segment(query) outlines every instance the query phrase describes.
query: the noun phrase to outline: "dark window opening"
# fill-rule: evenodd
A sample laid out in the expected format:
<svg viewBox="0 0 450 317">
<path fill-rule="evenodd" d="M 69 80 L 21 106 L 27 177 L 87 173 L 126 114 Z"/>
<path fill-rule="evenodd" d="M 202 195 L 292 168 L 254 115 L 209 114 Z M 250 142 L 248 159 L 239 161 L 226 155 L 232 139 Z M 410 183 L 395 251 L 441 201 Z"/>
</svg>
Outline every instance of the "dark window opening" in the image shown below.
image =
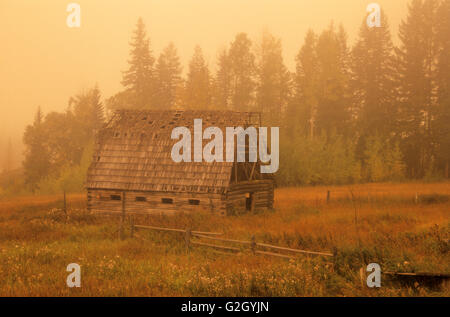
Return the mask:
<svg viewBox="0 0 450 317">
<path fill-rule="evenodd" d="M 248 211 L 252 211 L 253 205 L 253 193 L 246 193 L 246 210 Z"/>
<path fill-rule="evenodd" d="M 194 199 L 189 199 L 189 204 L 192 205 L 198 205 L 200 204 L 200 200 Z"/>
<path fill-rule="evenodd" d="M 119 200 L 121 200 L 121 196 L 119 195 L 112 195 L 110 196 L 111 200 L 121 201 Z"/>
<path fill-rule="evenodd" d="M 171 198 L 162 198 L 161 201 L 163 204 L 173 204 L 173 199 Z"/>
<path fill-rule="evenodd" d="M 146 197 L 137 196 L 135 199 L 137 202 L 143 202 L 147 201 Z"/>
</svg>

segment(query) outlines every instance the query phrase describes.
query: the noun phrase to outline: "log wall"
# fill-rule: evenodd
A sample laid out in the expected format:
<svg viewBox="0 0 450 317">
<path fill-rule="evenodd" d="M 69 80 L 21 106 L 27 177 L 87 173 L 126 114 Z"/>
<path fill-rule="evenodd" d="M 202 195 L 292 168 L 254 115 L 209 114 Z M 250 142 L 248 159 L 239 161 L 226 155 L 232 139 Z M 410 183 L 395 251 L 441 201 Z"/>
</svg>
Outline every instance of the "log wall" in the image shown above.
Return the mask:
<svg viewBox="0 0 450 317">
<path fill-rule="evenodd" d="M 178 211 L 185 211 L 187 212 L 205 210 L 225 215 L 229 212 L 236 211 L 245 212 L 263 209 L 273 208 L 274 196 L 274 182 L 271 180 L 254 180 L 252 181 L 242 182 L 231 184 L 228 190 L 225 194 L 208 193 L 186 193 L 125 191 L 125 207 L 126 213 L 146 214 L 147 213 L 165 213 L 169 214 Z M 93 212 L 104 213 L 122 213 L 122 191 L 102 189 L 88 189 L 88 209 Z M 250 194 L 252 198 L 250 211 L 247 207 L 247 198 Z M 168 199 L 172 203 L 167 203 Z"/>
<path fill-rule="evenodd" d="M 254 180 L 252 181 L 242 182 L 231 184 L 227 192 L 226 197 L 226 205 L 227 211 L 235 210 L 240 211 L 248 211 L 246 207 L 246 203 L 247 197 L 250 193 L 252 196 L 252 206 L 250 211 L 257 209 L 269 209 L 273 208 L 274 196 L 274 184 L 273 180 Z"/>
<path fill-rule="evenodd" d="M 173 213 L 177 211 L 188 211 L 205 210 L 221 214 L 225 214 L 225 206 L 224 195 L 218 194 L 194 193 L 151 192 L 125 191 L 125 207 L 126 213 L 132 213 L 141 214 L 150 213 Z M 122 213 L 122 191 L 101 189 L 88 189 L 88 209 L 93 212 L 104 213 Z M 173 203 L 166 203 L 169 199 Z"/>
</svg>

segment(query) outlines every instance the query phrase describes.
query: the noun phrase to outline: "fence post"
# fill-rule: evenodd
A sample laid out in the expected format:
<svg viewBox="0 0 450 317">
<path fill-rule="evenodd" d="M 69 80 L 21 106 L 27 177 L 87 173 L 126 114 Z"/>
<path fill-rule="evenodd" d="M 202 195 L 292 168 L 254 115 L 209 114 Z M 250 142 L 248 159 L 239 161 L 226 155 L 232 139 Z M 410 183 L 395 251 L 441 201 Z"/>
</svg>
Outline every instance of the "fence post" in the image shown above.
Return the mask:
<svg viewBox="0 0 450 317">
<path fill-rule="evenodd" d="M 256 246 L 256 240 L 254 235 L 252 235 L 251 240 L 251 250 L 253 254 L 255 254 L 256 248 L 257 244 Z"/>
<path fill-rule="evenodd" d="M 130 235 L 132 239 L 134 236 L 134 218 L 132 214 L 130 217 Z"/>
<path fill-rule="evenodd" d="M 124 238 L 124 234 L 125 216 L 125 200 L 126 196 L 125 192 L 122 192 L 121 199 L 122 197 L 122 210 L 120 226 L 120 239 L 123 240 Z"/>
<path fill-rule="evenodd" d="M 327 204 L 330 202 L 330 190 L 328 190 L 327 193 L 327 200 L 326 198 Z"/>
<path fill-rule="evenodd" d="M 65 217 L 65 221 L 67 221 L 68 216 L 67 215 L 67 207 L 66 196 L 66 192 L 64 189 L 63 194 L 63 209 Z"/>
<path fill-rule="evenodd" d="M 364 288 L 365 278 L 365 271 L 364 267 L 361 267 L 359 271 L 360 280 L 361 284 L 361 287 Z"/>
<path fill-rule="evenodd" d="M 191 230 L 189 227 L 185 230 L 185 243 L 187 252 L 189 253 L 190 249 Z"/>
</svg>

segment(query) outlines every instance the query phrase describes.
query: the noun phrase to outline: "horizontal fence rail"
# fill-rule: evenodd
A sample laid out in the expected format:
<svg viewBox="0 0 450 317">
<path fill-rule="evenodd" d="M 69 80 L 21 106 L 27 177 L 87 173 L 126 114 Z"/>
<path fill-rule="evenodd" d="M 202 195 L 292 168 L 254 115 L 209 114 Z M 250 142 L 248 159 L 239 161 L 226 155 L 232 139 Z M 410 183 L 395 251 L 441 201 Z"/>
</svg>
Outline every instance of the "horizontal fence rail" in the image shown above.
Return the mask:
<svg viewBox="0 0 450 317">
<path fill-rule="evenodd" d="M 259 254 L 273 256 L 289 259 L 295 259 L 295 257 L 281 254 L 277 253 L 262 251 L 255 251 L 256 254 Z"/>
<path fill-rule="evenodd" d="M 167 231 L 171 231 L 175 232 L 186 233 L 186 230 L 181 229 L 169 228 L 160 227 L 150 226 L 138 225 L 134 225 L 135 228 L 146 229 L 154 230 Z M 191 231 L 192 234 L 201 235 L 222 235 L 222 233 L 212 232 L 195 231 Z"/>
<path fill-rule="evenodd" d="M 202 238 L 214 240 L 226 242 L 238 243 L 243 244 L 248 244 L 248 245 L 252 243 L 251 241 L 235 240 L 231 239 L 219 238 L 215 237 L 211 237 L 196 233 L 193 230 L 192 234 L 196 236 Z"/>
<path fill-rule="evenodd" d="M 333 254 L 328 252 L 306 251 L 308 250 L 306 250 L 294 249 L 285 247 L 281 247 L 268 244 L 261 243 L 257 243 L 257 247 L 258 246 L 275 249 L 278 250 L 288 251 L 297 253 L 301 253 L 317 255 L 328 256 L 333 256 Z"/>
</svg>

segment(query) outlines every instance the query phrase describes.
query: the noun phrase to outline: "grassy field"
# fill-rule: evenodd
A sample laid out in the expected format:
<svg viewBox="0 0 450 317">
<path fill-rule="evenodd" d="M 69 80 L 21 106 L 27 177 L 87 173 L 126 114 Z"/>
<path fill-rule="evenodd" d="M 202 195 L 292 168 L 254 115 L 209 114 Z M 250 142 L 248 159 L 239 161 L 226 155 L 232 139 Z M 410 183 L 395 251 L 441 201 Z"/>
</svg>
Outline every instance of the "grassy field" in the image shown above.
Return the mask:
<svg viewBox="0 0 450 317">
<path fill-rule="evenodd" d="M 450 296 L 449 283 L 433 289 L 420 283 L 402 284 L 383 278 L 381 289 L 370 289 L 362 285 L 358 269 L 370 262 L 380 263 L 382 270 L 409 272 L 450 272 L 450 183 L 426 184 L 411 183 L 407 184 L 376 184 L 329 187 L 283 188 L 276 190 L 274 211 L 225 217 L 205 213 L 168 216 L 156 215 L 135 220 L 140 223 L 177 228 L 190 227 L 194 230 L 223 232 L 226 238 L 248 240 L 253 234 L 257 241 L 289 247 L 317 251 L 336 251 L 335 258 L 301 255 L 291 260 L 252 254 L 245 250 L 236 254 L 229 254 L 198 246 L 187 252 L 182 234 L 140 231 L 135 238 L 118 239 L 118 220 L 95 216 L 84 211 L 85 195 L 68 195 L 70 219 L 66 220 L 61 210 L 62 204 L 61 197 L 23 197 L 0 201 L 0 296 Z M 66 266 L 70 263 L 81 264 L 81 288 L 68 288 Z M 325 202 L 328 189 L 331 194 L 330 203 Z"/>
</svg>

